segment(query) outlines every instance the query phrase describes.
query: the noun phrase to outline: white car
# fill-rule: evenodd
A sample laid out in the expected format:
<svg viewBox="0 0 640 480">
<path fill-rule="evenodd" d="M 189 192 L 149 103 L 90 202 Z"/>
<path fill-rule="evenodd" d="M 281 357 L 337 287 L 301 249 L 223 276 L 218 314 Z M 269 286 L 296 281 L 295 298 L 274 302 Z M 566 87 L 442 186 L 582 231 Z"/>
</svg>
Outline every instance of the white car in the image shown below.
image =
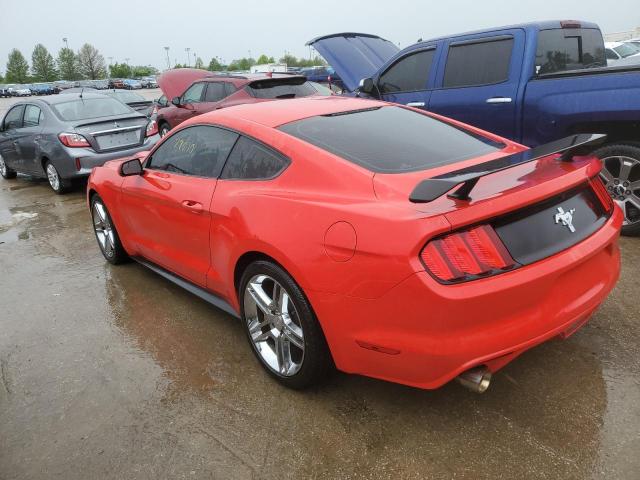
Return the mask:
<svg viewBox="0 0 640 480">
<path fill-rule="evenodd" d="M 18 85 L 9 89 L 11 95 L 16 96 L 22 97 L 25 96 L 31 96 L 32 94 L 31 90 L 25 86 L 23 85 Z"/>
<path fill-rule="evenodd" d="M 623 42 L 605 42 L 605 52 L 608 65 L 612 66 L 640 64 L 640 46 L 634 42 L 630 41 Z"/>
</svg>

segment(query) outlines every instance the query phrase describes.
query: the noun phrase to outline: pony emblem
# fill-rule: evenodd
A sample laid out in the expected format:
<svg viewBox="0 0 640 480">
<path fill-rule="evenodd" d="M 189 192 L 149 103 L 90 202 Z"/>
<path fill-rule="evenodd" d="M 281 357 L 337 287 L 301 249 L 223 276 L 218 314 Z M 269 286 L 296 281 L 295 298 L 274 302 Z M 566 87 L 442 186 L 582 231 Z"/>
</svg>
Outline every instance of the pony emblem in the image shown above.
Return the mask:
<svg viewBox="0 0 640 480">
<path fill-rule="evenodd" d="M 561 222 L 564 226 L 568 227 L 571 233 L 575 233 L 576 229 L 573 225 L 573 216 L 575 209 L 570 210 L 565 212 L 562 207 L 557 207 L 558 213 L 555 214 L 555 223 L 557 224 Z"/>
</svg>

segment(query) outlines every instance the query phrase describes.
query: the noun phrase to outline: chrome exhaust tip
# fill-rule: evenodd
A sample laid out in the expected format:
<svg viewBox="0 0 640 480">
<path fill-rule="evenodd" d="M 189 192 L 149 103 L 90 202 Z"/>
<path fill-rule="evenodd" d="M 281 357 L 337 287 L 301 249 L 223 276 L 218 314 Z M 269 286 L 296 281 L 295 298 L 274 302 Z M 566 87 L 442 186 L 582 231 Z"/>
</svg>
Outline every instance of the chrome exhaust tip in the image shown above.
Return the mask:
<svg viewBox="0 0 640 480">
<path fill-rule="evenodd" d="M 492 373 L 484 366 L 479 366 L 466 371 L 459 375 L 456 379 L 457 382 L 466 388 L 476 393 L 480 394 L 485 392 L 489 388 L 492 376 Z"/>
</svg>

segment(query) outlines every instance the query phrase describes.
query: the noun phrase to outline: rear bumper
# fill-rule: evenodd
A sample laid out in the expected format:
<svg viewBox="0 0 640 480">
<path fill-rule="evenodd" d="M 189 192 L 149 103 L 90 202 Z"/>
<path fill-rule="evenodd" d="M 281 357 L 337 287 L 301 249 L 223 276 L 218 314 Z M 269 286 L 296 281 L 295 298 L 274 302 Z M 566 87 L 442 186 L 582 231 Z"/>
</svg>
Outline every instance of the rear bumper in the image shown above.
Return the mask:
<svg viewBox="0 0 640 480">
<path fill-rule="evenodd" d="M 83 177 L 87 177 L 91 172 L 94 167 L 101 166 L 108 161 L 134 155 L 141 151 L 150 150 L 160 138 L 157 134 L 153 136 L 145 138 L 143 144 L 129 149 L 103 153 L 98 153 L 91 149 L 81 148 L 70 148 L 64 147 L 65 155 L 57 159 L 54 163 L 61 177 L 65 179 L 69 179 Z M 76 159 L 78 160 L 80 169 L 77 169 L 77 164 Z"/>
<path fill-rule="evenodd" d="M 620 256 L 617 242 L 623 214 L 616 208 L 613 215 L 600 230 L 573 247 L 536 263 L 495 277 L 457 285 L 440 285 L 426 272 L 415 273 L 381 297 L 372 300 L 315 292 L 310 295 L 328 341 L 337 367 L 345 372 L 356 373 L 422 388 L 438 388 L 464 371 L 478 365 L 486 365 L 492 371 L 497 370 L 526 350 L 556 336 L 566 337 L 581 327 L 614 287 L 620 272 Z"/>
</svg>

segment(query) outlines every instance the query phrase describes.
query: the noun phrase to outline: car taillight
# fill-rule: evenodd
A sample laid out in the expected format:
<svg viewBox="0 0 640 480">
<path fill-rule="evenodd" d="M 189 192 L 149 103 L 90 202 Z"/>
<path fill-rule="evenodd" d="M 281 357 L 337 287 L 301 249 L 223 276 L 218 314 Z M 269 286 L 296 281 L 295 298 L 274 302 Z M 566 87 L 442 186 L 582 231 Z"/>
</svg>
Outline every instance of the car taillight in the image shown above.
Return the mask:
<svg viewBox="0 0 640 480">
<path fill-rule="evenodd" d="M 151 115 L 156 115 L 158 112 L 158 107 L 159 106 L 155 105 L 152 110 Z"/>
<path fill-rule="evenodd" d="M 492 227 L 487 224 L 450 234 L 430 241 L 423 249 L 421 253 L 421 258 L 428 270 L 439 280 L 449 283 L 462 282 L 484 276 L 494 275 L 515 268 L 517 264 L 512 257 Z"/>
<path fill-rule="evenodd" d="M 600 177 L 595 177 L 590 180 L 591 186 L 593 190 L 598 198 L 604 209 L 606 213 L 611 213 L 613 209 L 613 201 L 604 184 Z"/>
<path fill-rule="evenodd" d="M 157 124 L 155 120 L 151 120 L 148 124 L 146 128 L 145 136 L 148 137 L 155 135 L 158 133 L 158 128 Z"/>
<path fill-rule="evenodd" d="M 60 140 L 65 146 L 74 148 L 85 147 L 90 147 L 89 143 L 85 137 L 79 134 L 75 133 L 60 133 L 58 136 Z"/>
</svg>

